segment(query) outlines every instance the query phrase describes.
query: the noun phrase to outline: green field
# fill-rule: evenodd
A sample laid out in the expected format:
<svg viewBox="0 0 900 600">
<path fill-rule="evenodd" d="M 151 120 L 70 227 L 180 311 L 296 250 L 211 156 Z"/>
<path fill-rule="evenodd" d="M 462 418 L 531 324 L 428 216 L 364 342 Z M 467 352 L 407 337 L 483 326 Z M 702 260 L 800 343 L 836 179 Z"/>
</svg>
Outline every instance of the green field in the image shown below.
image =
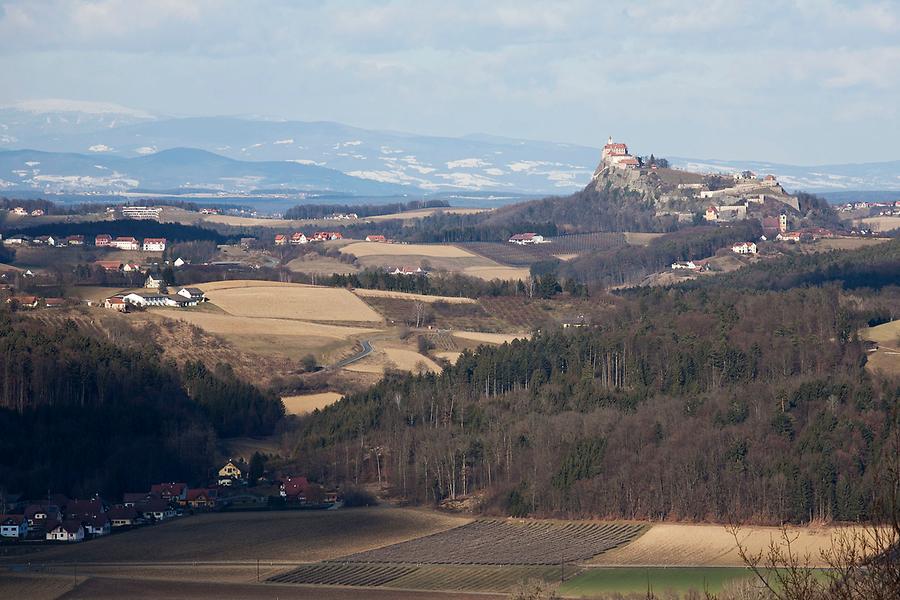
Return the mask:
<svg viewBox="0 0 900 600">
<path fill-rule="evenodd" d="M 671 591 L 682 594 L 691 590 L 702 591 L 706 589 L 713 593 L 719 593 L 727 583 L 741 578 L 752 577 L 752 573 L 747 569 L 739 567 L 674 567 L 670 568 L 612 567 L 608 568 L 593 568 L 587 569 L 562 585 L 559 591 L 564 596 L 588 596 L 617 593 L 645 593 L 649 585 L 656 594 Z"/>
</svg>

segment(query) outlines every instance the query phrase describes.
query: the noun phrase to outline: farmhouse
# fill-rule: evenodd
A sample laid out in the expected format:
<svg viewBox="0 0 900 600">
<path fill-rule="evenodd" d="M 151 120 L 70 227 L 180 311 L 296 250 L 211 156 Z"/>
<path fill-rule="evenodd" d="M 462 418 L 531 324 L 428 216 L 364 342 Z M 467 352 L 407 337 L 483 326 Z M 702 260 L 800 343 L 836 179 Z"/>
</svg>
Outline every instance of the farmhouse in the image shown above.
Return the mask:
<svg viewBox="0 0 900 600">
<path fill-rule="evenodd" d="M 43 216 L 46 212 L 42 209 L 35 209 L 31 211 L 31 216 Z"/>
<path fill-rule="evenodd" d="M 151 518 L 158 521 L 161 521 L 175 517 L 175 512 L 168 502 L 159 498 L 151 498 L 137 504 L 133 507 L 145 518 Z"/>
<path fill-rule="evenodd" d="M 45 535 L 46 540 L 53 541 L 78 542 L 83 541 L 85 534 L 85 530 L 81 523 L 75 520 L 67 520 L 62 522 L 51 522 L 47 523 L 47 531 Z"/>
<path fill-rule="evenodd" d="M 195 287 L 182 287 L 177 293 L 178 295 L 183 297 L 194 304 L 206 301 L 207 299 L 204 292 L 200 289 Z"/>
<path fill-rule="evenodd" d="M 280 487 L 280 495 L 285 498 L 297 501 L 302 503 L 306 501 L 310 490 L 310 483 L 306 477 L 287 477 L 282 483 Z"/>
<path fill-rule="evenodd" d="M 184 258 L 178 257 L 180 258 L 176 258 L 172 265 L 177 268 L 181 267 L 188 263 L 189 262 L 183 259 Z"/>
<path fill-rule="evenodd" d="M 165 287 L 165 284 L 161 277 L 156 279 L 153 275 L 148 275 L 148 276 L 145 282 L 144 287 L 150 289 L 155 289 L 160 290 Z"/>
<path fill-rule="evenodd" d="M 44 306 L 47 308 L 57 308 L 61 307 L 65 305 L 65 298 L 46 298 L 44 301 Z"/>
<path fill-rule="evenodd" d="M 307 244 L 309 241 L 307 237 L 301 232 L 295 232 L 291 235 L 290 242 L 291 245 L 298 245 Z"/>
<path fill-rule="evenodd" d="M 671 270 L 686 270 L 697 271 L 701 268 L 693 261 L 678 261 L 671 264 Z"/>
<path fill-rule="evenodd" d="M 96 261 L 92 264 L 101 268 L 107 272 L 115 272 L 121 270 L 123 267 L 122 263 L 117 261 Z"/>
<path fill-rule="evenodd" d="M 132 272 L 141 272 L 142 270 L 141 266 L 135 263 L 126 263 L 122 265 L 122 270 L 127 273 Z"/>
<path fill-rule="evenodd" d="M 36 504 L 27 506 L 24 514 L 29 527 L 34 527 L 39 525 L 43 525 L 51 521 L 62 521 L 62 512 L 57 504 Z"/>
<path fill-rule="evenodd" d="M 283 234 L 276 234 L 275 237 L 275 245 L 278 246 L 282 246 L 287 244 L 287 236 Z"/>
<path fill-rule="evenodd" d="M 164 238 L 145 238 L 143 241 L 143 251 L 148 252 L 161 252 L 166 250 L 167 240 Z"/>
<path fill-rule="evenodd" d="M 321 231 L 314 234 L 311 241 L 326 241 L 343 239 L 343 235 L 339 232 L 333 232 Z"/>
<path fill-rule="evenodd" d="M 544 236 L 531 232 L 527 233 L 514 234 L 508 241 L 519 245 L 536 244 L 545 243 Z"/>
<path fill-rule="evenodd" d="M 104 300 L 103 305 L 104 308 L 116 310 L 120 312 L 127 312 L 128 304 L 122 296 L 113 296 Z"/>
<path fill-rule="evenodd" d="M 187 496 L 187 485 L 183 483 L 170 482 L 172 483 L 163 483 L 151 485 L 150 496 L 167 501 L 183 502 Z"/>
<path fill-rule="evenodd" d="M 371 242 L 384 243 L 387 241 L 385 235 L 368 235 L 365 239 L 366 242 Z"/>
<path fill-rule="evenodd" d="M 718 221 L 719 212 L 716 206 L 709 206 L 706 211 L 704 215 L 704 219 L 710 222 L 714 222 Z"/>
<path fill-rule="evenodd" d="M 106 247 L 111 245 L 112 239 L 110 235 L 104 234 L 100 234 L 95 236 L 95 246 L 100 247 Z"/>
<path fill-rule="evenodd" d="M 3 244 L 7 246 L 14 246 L 25 245 L 29 243 L 31 238 L 25 235 L 20 234 L 9 237 L 3 240 Z"/>
<path fill-rule="evenodd" d="M 109 534 L 111 531 L 111 522 L 106 514 L 101 514 L 85 520 L 81 523 L 85 527 L 86 533 L 92 536 L 97 537 Z"/>
<path fill-rule="evenodd" d="M 16 215 L 23 216 L 27 216 L 28 212 L 25 208 L 21 207 L 15 207 L 11 212 Z"/>
<path fill-rule="evenodd" d="M 237 461 L 230 459 L 219 469 L 218 474 L 220 478 L 224 478 L 239 479 L 245 476 L 249 470 L 246 464 L 241 461 Z"/>
<path fill-rule="evenodd" d="M 115 528 L 131 526 L 135 524 L 138 518 L 138 514 L 133 505 L 131 506 L 120 506 L 112 507 L 107 514 L 112 528 Z"/>
<path fill-rule="evenodd" d="M 38 307 L 39 303 L 38 297 L 34 296 L 12 296 L 7 299 L 7 303 L 10 304 L 16 303 L 20 308 L 30 308 L 34 309 Z"/>
<path fill-rule="evenodd" d="M 216 497 L 215 490 L 203 489 L 191 489 L 187 491 L 186 505 L 192 508 L 199 509 L 210 509 L 215 507 L 216 503 Z"/>
<path fill-rule="evenodd" d="M 108 244 L 111 247 L 121 250 L 126 250 L 135 251 L 139 249 L 139 243 L 136 238 L 128 236 L 124 236 L 122 237 L 117 237 Z"/>
<path fill-rule="evenodd" d="M 2 515 L 0 518 L 0 537 L 5 538 L 23 539 L 28 535 L 28 522 L 23 515 Z"/>
<path fill-rule="evenodd" d="M 427 271 L 424 270 L 420 267 L 416 267 L 405 266 L 401 267 L 398 267 L 393 271 L 389 274 L 396 275 L 412 276 L 421 275 L 427 275 Z"/>
<path fill-rule="evenodd" d="M 135 306 L 142 307 L 165 306 L 180 306 L 180 304 L 167 295 L 160 293 L 142 293 L 132 292 L 123 296 L 124 301 Z"/>
<path fill-rule="evenodd" d="M 795 243 L 801 241 L 802 232 L 783 232 L 776 235 L 776 240 L 790 242 Z"/>
<path fill-rule="evenodd" d="M 84 235 L 71 235 L 66 237 L 63 241 L 66 245 L 71 246 L 84 246 Z"/>
<path fill-rule="evenodd" d="M 732 247 L 732 252 L 739 254 L 757 254 L 757 245 L 753 242 L 741 242 L 743 243 L 734 244 Z"/>
</svg>

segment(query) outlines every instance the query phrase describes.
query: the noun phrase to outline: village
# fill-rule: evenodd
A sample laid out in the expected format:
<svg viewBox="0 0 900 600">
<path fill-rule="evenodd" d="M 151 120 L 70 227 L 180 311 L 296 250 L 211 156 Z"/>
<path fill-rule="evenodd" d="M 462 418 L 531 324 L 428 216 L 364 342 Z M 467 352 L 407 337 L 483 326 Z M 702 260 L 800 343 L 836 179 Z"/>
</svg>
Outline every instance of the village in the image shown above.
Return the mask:
<svg viewBox="0 0 900 600">
<path fill-rule="evenodd" d="M 324 488 L 303 476 L 285 475 L 274 476 L 263 469 L 264 461 L 255 465 L 239 459 L 227 459 L 209 486 L 192 488 L 183 482 L 163 482 L 151 485 L 147 491 L 124 493 L 120 502 L 112 503 L 97 495 L 89 499 L 73 499 L 57 493 L 50 493 L 43 499 L 28 499 L 7 495 L 0 498 L 0 552 L 4 546 L 15 544 L 75 543 L 141 527 L 149 526 L 178 518 L 185 518 L 196 513 L 217 511 L 327 509 L 339 508 L 341 496 L 338 491 Z"/>
</svg>

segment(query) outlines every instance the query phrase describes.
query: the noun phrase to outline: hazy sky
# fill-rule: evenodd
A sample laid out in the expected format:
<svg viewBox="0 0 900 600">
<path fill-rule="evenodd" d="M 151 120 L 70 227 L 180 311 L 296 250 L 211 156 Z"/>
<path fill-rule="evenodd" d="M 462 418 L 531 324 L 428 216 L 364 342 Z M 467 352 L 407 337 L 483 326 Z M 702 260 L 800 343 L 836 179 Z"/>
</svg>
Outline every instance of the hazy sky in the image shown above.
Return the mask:
<svg viewBox="0 0 900 600">
<path fill-rule="evenodd" d="M 302 120 L 333 120 L 363 127 L 448 135 L 482 132 L 506 136 L 600 145 L 609 133 L 627 140 L 637 151 L 681 156 L 771 160 L 798 164 L 900 160 L 900 1 L 869 2 L 708 0 L 704 1 L 466 2 L 411 0 L 376 2 L 290 2 L 151 0 L 48 1 L 0 0 L 0 103 L 47 98 L 105 101 L 172 115 L 255 114 Z"/>
</svg>

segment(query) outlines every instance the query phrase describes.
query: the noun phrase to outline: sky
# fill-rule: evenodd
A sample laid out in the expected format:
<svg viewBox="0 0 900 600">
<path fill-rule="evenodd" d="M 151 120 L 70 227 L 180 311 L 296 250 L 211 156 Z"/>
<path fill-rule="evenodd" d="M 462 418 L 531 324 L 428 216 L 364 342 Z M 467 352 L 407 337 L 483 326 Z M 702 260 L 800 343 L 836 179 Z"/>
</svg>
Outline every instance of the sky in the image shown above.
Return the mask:
<svg viewBox="0 0 900 600">
<path fill-rule="evenodd" d="M 114 103 L 173 116 L 254 115 L 306 121 L 329 120 L 367 128 L 453 136 L 477 133 L 601 146 L 611 134 L 643 154 L 815 164 L 900 160 L 900 1 L 774 0 L 636 1 L 628 2 L 495 0 L 488 2 L 411 0 L 297 2 L 238 0 L 0 0 L 0 104 L 51 98 Z"/>
</svg>

